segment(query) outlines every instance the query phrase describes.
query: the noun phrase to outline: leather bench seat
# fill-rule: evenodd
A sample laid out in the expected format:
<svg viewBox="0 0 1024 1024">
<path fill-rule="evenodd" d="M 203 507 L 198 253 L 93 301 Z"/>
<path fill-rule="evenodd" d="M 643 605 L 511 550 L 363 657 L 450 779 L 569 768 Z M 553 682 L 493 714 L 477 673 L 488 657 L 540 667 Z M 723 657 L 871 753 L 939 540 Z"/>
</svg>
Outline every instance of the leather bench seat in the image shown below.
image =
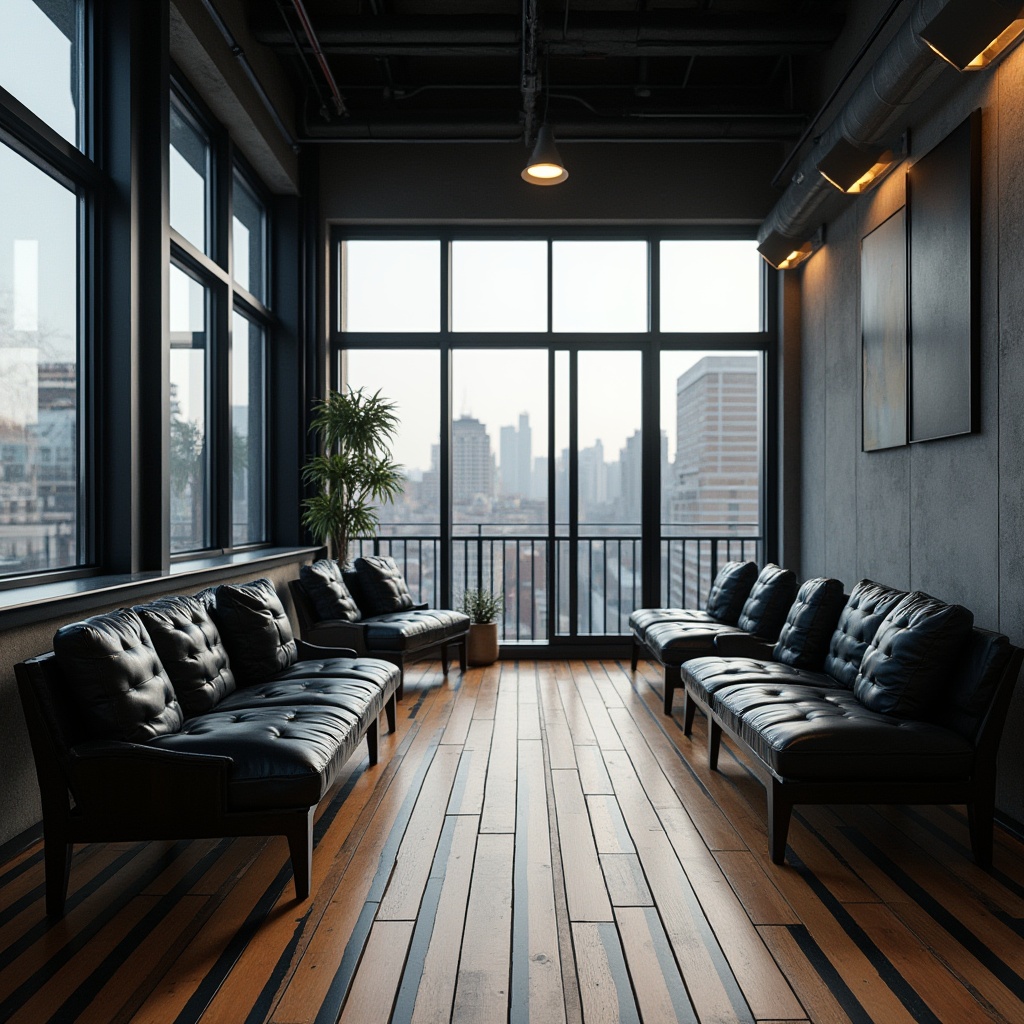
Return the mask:
<svg viewBox="0 0 1024 1024">
<path fill-rule="evenodd" d="M 686 663 L 686 682 L 693 693 L 704 702 L 711 702 L 714 695 L 724 687 L 752 685 L 759 686 L 768 682 L 778 686 L 797 686 L 829 688 L 836 688 L 836 681 L 824 672 L 806 669 L 770 660 L 744 657 L 724 657 L 710 656 L 692 660 Z"/>
<path fill-rule="evenodd" d="M 368 647 L 374 650 L 404 652 L 434 645 L 462 635 L 467 631 L 470 623 L 468 616 L 458 611 L 439 609 L 418 610 L 387 613 L 365 620 L 365 634 Z"/>
<path fill-rule="evenodd" d="M 717 635 L 743 633 L 738 627 L 712 623 L 707 624 L 683 621 L 664 621 L 651 625 L 646 631 L 645 644 L 658 661 L 665 666 L 678 666 L 699 654 L 712 654 Z"/>
<path fill-rule="evenodd" d="M 639 640 L 644 640 L 647 631 L 651 626 L 667 622 L 672 623 L 676 622 L 708 625 L 720 623 L 719 620 L 706 610 L 673 608 L 644 608 L 634 610 L 629 617 L 629 630 Z"/>
<path fill-rule="evenodd" d="M 333 670 L 329 662 L 321 663 L 321 674 L 308 677 L 306 673 L 298 671 L 309 667 L 307 663 L 298 663 L 289 670 L 292 678 L 283 673 L 269 682 L 237 690 L 217 705 L 217 712 L 283 706 L 319 706 L 354 713 L 362 730 L 384 710 L 386 695 L 397 688 L 397 668 L 387 663 L 377 662 L 380 666 L 387 664 L 388 673 L 359 669 L 355 659 L 336 659 L 340 664 L 333 668 L 334 673 L 348 673 L 348 677 L 329 674 Z M 379 674 L 386 677 L 379 681 L 372 677 Z M 372 664 L 364 658 L 363 666 Z"/>
<path fill-rule="evenodd" d="M 850 691 L 835 687 L 828 689 L 811 685 L 753 685 L 748 683 L 720 687 L 712 699 L 712 710 L 730 731 L 738 733 L 756 755 L 782 778 L 808 780 L 924 780 L 960 779 L 969 774 L 973 759 L 973 747 L 962 735 L 930 722 L 899 718 L 867 710 Z"/>
<path fill-rule="evenodd" d="M 278 706 L 212 712 L 185 721 L 180 731 L 154 738 L 147 746 L 182 753 L 228 755 L 232 762 L 229 770 L 227 801 L 231 811 L 314 807 L 333 784 L 340 769 L 363 737 L 359 725 L 363 711 L 329 707 Z"/>
</svg>

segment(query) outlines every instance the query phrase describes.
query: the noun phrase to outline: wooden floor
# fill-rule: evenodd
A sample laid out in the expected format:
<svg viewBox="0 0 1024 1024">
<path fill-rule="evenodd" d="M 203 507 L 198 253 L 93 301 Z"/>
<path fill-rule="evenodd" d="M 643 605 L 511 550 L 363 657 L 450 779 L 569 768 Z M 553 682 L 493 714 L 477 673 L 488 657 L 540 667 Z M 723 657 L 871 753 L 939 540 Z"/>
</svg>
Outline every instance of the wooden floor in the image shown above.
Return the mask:
<svg viewBox="0 0 1024 1024">
<path fill-rule="evenodd" d="M 793 818 L 788 866 L 777 869 L 766 858 L 764 791 L 726 742 L 718 774 L 706 770 L 703 721 L 686 740 L 678 720 L 661 715 L 660 670 L 643 664 L 635 677 L 618 661 L 504 663 L 444 679 L 436 663 L 410 667 L 396 735 L 383 736 L 378 767 L 354 759 L 318 816 L 311 899 L 295 903 L 285 841 L 277 838 L 87 846 L 75 852 L 67 917 L 53 925 L 44 916 L 40 845 L 0 867 L 0 1021 L 328 1023 L 541 1022 L 845 1022 L 1024 1021 L 1024 847 L 997 829 L 995 871 L 982 873 L 970 860 L 961 808 L 806 808 Z"/>
</svg>

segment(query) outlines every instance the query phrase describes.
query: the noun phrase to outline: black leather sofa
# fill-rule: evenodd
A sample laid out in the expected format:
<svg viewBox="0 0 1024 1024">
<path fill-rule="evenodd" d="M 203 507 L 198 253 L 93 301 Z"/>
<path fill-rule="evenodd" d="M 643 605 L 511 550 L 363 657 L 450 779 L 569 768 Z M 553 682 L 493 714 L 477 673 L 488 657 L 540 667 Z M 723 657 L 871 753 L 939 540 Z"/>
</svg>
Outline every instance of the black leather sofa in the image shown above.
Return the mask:
<svg viewBox="0 0 1024 1024">
<path fill-rule="evenodd" d="M 377 716 L 385 710 L 390 730 L 394 731 L 399 670 L 386 661 L 357 657 L 353 651 L 318 648 L 293 638 L 289 621 L 270 580 L 224 586 L 192 597 L 171 597 L 64 626 L 54 637 L 54 651 L 15 666 L 42 798 L 47 912 L 54 917 L 63 914 L 74 843 L 279 834 L 288 838 L 297 898 L 309 895 L 314 810 L 363 736 L 367 739 L 370 765 L 377 763 Z"/>
<path fill-rule="evenodd" d="M 749 753 L 751 766 L 766 788 L 769 854 L 774 863 L 784 863 L 789 822 L 793 805 L 827 803 L 966 803 L 973 854 L 980 866 L 991 864 L 997 749 L 1012 692 L 1024 655 L 1002 635 L 974 627 L 972 613 L 919 592 L 908 594 L 864 579 L 852 590 L 834 629 L 829 632 L 822 587 L 830 581 L 816 580 L 806 582 L 774 647 L 745 636 L 721 636 L 716 642 L 717 656 L 690 660 L 680 669 L 687 696 L 683 730 L 689 735 L 697 706 L 708 716 L 708 764 L 716 770 L 723 731 Z"/>
<path fill-rule="evenodd" d="M 301 568 L 299 580 L 290 581 L 289 586 L 302 637 L 311 643 L 351 648 L 359 654 L 380 658 L 394 663 L 404 675 L 405 660 L 433 649 L 439 649 L 444 675 L 449 671 L 451 648 L 457 652 L 461 670 L 467 670 L 466 645 L 470 621 L 465 613 L 449 610 L 429 609 L 428 605 L 414 603 L 403 576 L 394 560 L 387 556 L 366 556 L 355 559 L 353 568 L 342 571 L 335 560 L 323 559 Z M 404 694 L 400 682 L 399 699 Z"/>
<path fill-rule="evenodd" d="M 712 654 L 716 638 L 724 634 L 754 635 L 770 641 L 775 640 L 797 591 L 796 577 L 793 572 L 770 563 L 758 573 L 755 563 L 730 562 L 723 566 L 713 582 L 705 610 L 685 609 L 639 609 L 631 613 L 629 621 L 633 644 L 631 666 L 635 672 L 641 652 L 646 650 L 664 669 L 664 712 L 671 716 L 675 689 L 679 682 L 679 667 L 690 659 Z"/>
</svg>

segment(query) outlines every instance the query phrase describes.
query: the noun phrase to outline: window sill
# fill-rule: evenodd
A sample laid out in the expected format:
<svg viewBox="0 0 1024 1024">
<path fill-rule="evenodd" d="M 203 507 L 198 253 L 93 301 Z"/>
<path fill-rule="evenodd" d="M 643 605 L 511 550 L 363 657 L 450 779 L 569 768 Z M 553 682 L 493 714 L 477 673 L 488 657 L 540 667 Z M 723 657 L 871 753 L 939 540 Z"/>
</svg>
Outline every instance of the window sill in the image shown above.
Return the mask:
<svg viewBox="0 0 1024 1024">
<path fill-rule="evenodd" d="M 96 576 L 16 588 L 0 592 L 0 630 L 88 612 L 117 603 L 128 605 L 168 591 L 193 587 L 197 590 L 230 576 L 239 576 L 315 557 L 324 549 L 316 547 L 289 548 L 278 547 L 200 558 L 174 563 L 168 574 L 149 572 L 133 574 Z"/>
</svg>

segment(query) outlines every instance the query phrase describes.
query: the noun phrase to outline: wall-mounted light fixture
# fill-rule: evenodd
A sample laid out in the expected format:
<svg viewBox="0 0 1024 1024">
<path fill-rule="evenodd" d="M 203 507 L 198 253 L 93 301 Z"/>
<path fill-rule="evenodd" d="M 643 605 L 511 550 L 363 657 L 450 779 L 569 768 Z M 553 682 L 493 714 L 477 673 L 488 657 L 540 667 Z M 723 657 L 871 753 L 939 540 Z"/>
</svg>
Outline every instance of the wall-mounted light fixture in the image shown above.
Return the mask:
<svg viewBox="0 0 1024 1024">
<path fill-rule="evenodd" d="M 556 146 L 553 131 L 545 122 L 541 127 L 530 159 L 526 167 L 521 173 L 523 180 L 536 185 L 554 185 L 567 180 L 568 175 Z"/>
<path fill-rule="evenodd" d="M 858 147 L 842 136 L 817 163 L 817 169 L 828 182 L 846 194 L 859 194 L 873 189 L 906 155 L 906 143 L 905 136 L 895 148 L 885 148 L 881 146 Z"/>
<path fill-rule="evenodd" d="M 1024 11 L 1019 0 L 951 0 L 943 8 L 919 33 L 921 39 L 941 57 L 962 71 L 979 70 L 986 67 L 1013 44 L 1024 31 Z"/>
<path fill-rule="evenodd" d="M 820 227 L 809 240 L 803 242 L 772 231 L 758 246 L 758 252 L 775 270 L 785 270 L 792 269 L 805 261 L 822 246 L 824 241 L 823 231 Z"/>
</svg>

